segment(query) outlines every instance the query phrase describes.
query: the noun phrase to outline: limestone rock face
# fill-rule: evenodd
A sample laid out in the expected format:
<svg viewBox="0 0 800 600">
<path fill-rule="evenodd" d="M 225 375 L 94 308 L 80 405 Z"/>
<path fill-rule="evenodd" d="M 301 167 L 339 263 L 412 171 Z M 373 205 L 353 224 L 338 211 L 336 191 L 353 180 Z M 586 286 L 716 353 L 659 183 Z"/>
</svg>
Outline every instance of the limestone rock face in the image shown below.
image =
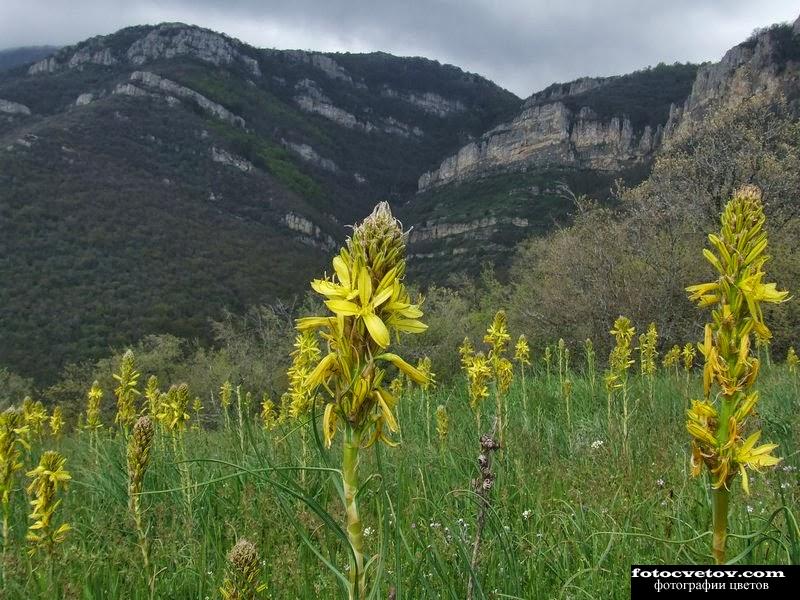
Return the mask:
<svg viewBox="0 0 800 600">
<path fill-rule="evenodd" d="M 648 127 L 636 134 L 628 117 L 599 118 L 588 106 L 575 112 L 560 101 L 542 103 L 529 105 L 512 121 L 501 125 L 483 135 L 480 139 L 461 148 L 458 153 L 445 159 L 437 170 L 423 174 L 418 181 L 419 190 L 423 191 L 435 186 L 471 178 L 486 173 L 504 169 L 514 170 L 529 167 L 568 166 L 601 170 L 618 170 L 649 157 L 656 145 L 661 131 L 654 132 Z"/>
<path fill-rule="evenodd" d="M 284 215 L 283 220 L 284 225 L 291 230 L 300 234 L 298 241 L 308 245 L 328 250 L 336 247 L 336 241 L 331 237 L 323 233 L 321 228 L 305 217 L 291 212 Z"/>
<path fill-rule="evenodd" d="M 250 162 L 223 149 L 215 147 L 211 147 L 211 156 L 213 161 L 233 167 L 243 172 L 248 173 L 253 170 L 253 166 Z"/>
<path fill-rule="evenodd" d="M 218 66 L 223 65 L 227 66 L 238 62 L 245 66 L 254 76 L 261 77 L 260 68 L 256 60 L 240 52 L 231 39 L 211 31 L 179 24 L 166 24 L 158 27 L 131 45 L 127 51 L 127 58 L 132 64 L 141 65 L 149 61 L 184 55 L 189 55 Z"/>
<path fill-rule="evenodd" d="M 462 102 L 458 100 L 451 100 L 433 92 L 416 93 L 412 92 L 399 92 L 387 86 L 381 89 L 381 95 L 385 97 L 398 98 L 415 106 L 430 114 L 436 115 L 440 117 L 444 117 L 454 113 L 462 112 L 467 109 Z"/>
<path fill-rule="evenodd" d="M 751 39 L 730 49 L 719 62 L 702 66 L 699 70 L 690 94 L 683 106 L 672 108 L 665 130 L 665 139 L 669 139 L 678 134 L 689 132 L 714 110 L 728 106 L 735 106 L 750 97 L 759 94 L 771 95 L 797 90 L 800 85 L 800 62 L 784 59 L 785 38 L 776 30 L 768 29 L 758 33 Z M 800 44 L 800 17 L 791 28 L 794 45 Z"/>
<path fill-rule="evenodd" d="M 94 94 L 90 93 L 84 93 L 79 95 L 75 102 L 75 106 L 83 106 L 91 103 L 94 99 Z"/>
<path fill-rule="evenodd" d="M 316 82 L 307 78 L 299 81 L 295 86 L 296 94 L 293 101 L 304 111 L 317 114 L 346 128 L 362 130 L 368 133 L 375 131 L 382 131 L 389 134 L 407 137 L 420 137 L 425 134 L 419 127 L 406 124 L 392 117 L 382 117 L 377 124 L 367 120 L 361 120 L 351 113 L 333 104 L 330 98 L 326 96 Z"/>
<path fill-rule="evenodd" d="M 325 170 L 335 173 L 339 172 L 339 168 L 333 160 L 320 156 L 312 146 L 302 143 L 298 144 L 281 139 L 282 145 L 296 154 L 306 161 Z"/>
<path fill-rule="evenodd" d="M 439 240 L 460 235 L 463 239 L 486 239 L 498 231 L 500 226 L 511 226 L 525 229 L 529 224 L 528 219 L 519 217 L 496 217 L 492 216 L 468 222 L 454 223 L 439 221 L 428 222 L 414 227 L 409 234 L 409 244 L 415 244 L 424 241 Z"/>
<path fill-rule="evenodd" d="M 202 109 L 217 118 L 244 129 L 246 124 L 243 118 L 236 115 L 221 105 L 209 99 L 196 91 L 147 71 L 134 71 L 130 77 L 131 81 L 140 83 L 145 87 L 164 93 L 169 101 L 169 96 L 193 102 Z M 116 87 L 114 93 L 138 96 L 148 94 L 137 87 L 129 84 Z"/>
<path fill-rule="evenodd" d="M 52 73 L 65 69 L 75 69 L 87 64 L 106 66 L 128 63 L 136 65 L 142 65 L 151 61 L 188 55 L 218 66 L 240 64 L 254 76 L 261 77 L 261 71 L 257 61 L 240 50 L 241 45 L 237 41 L 212 31 L 177 23 L 160 25 L 133 43 L 123 52 L 107 47 L 103 38 L 94 38 L 82 44 L 65 49 L 32 65 L 28 70 L 29 75 Z"/>
<path fill-rule="evenodd" d="M 0 99 L 0 113 L 8 114 L 13 115 L 31 115 L 30 109 L 26 106 L 22 104 L 2 99 Z"/>
</svg>

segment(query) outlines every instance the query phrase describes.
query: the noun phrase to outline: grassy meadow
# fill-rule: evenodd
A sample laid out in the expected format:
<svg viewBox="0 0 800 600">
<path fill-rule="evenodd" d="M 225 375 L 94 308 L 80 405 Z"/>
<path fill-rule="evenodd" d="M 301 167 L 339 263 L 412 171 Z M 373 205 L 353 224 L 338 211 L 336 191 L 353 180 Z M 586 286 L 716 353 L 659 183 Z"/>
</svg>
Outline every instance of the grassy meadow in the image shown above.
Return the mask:
<svg viewBox="0 0 800 600">
<path fill-rule="evenodd" d="M 106 427 L 95 435 L 84 431 L 34 437 L 11 495 L 10 539 L 2 561 L 2 597 L 7 600 L 37 598 L 126 599 L 219 597 L 226 571 L 226 554 L 240 536 L 254 542 L 260 556 L 258 579 L 267 585 L 260 598 L 341 598 L 342 587 L 326 562 L 346 575 L 348 559 L 342 512 L 331 483 L 339 479 L 340 436 L 327 451 L 305 419 L 289 420 L 265 431 L 254 406 L 244 408 L 241 420 L 234 400 L 228 422 L 203 423 L 198 430 L 195 415 L 177 438 L 158 426 L 140 498 L 151 567 L 146 570 L 129 508 L 125 434 Z M 689 398 L 701 396 L 700 371 L 660 369 L 652 385 L 633 371 L 629 381 L 628 452 L 624 452 L 622 408 L 617 394 L 610 405 L 600 374 L 593 377 L 579 364 L 560 376 L 556 365 L 547 373 L 540 356 L 522 378 L 517 368 L 508 396 L 504 447 L 493 456 L 494 480 L 475 578 L 474 598 L 627 598 L 631 563 L 710 563 L 710 501 L 707 483 L 689 478 L 689 445 L 684 420 Z M 479 505 L 472 481 L 478 474 L 479 435 L 490 428 L 494 398 L 484 400 L 481 429 L 469 406 L 466 379 L 426 391 L 404 389 L 397 407 L 399 448 L 377 445 L 361 454 L 360 501 L 366 556 L 381 555 L 370 574 L 374 598 L 465 598 Z M 734 490 L 727 555 L 732 563 L 800 563 L 800 534 L 797 523 L 800 429 L 797 376 L 781 364 L 762 369 L 757 422 L 784 459 L 776 468 L 751 476 L 749 497 Z M 54 518 L 73 527 L 51 553 L 27 554 L 28 504 L 22 486 L 43 449 L 61 451 L 72 479 Z M 446 436 L 437 432 L 436 408 L 443 404 L 448 417 Z M 562 392 L 565 377 L 573 382 L 568 399 Z M 582 361 L 580 349 L 573 350 L 573 365 Z"/>
</svg>

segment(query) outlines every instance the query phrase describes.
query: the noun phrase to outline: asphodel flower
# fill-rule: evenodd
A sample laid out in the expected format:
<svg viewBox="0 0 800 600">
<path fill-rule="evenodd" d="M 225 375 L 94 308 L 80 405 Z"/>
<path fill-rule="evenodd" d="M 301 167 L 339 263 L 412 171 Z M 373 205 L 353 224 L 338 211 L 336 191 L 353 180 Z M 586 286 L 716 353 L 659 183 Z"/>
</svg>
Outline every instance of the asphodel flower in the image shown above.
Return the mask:
<svg viewBox="0 0 800 600">
<path fill-rule="evenodd" d="M 144 477 L 150 461 L 150 454 L 155 433 L 154 423 L 150 416 L 146 415 L 139 418 L 133 426 L 132 433 L 128 441 L 127 453 L 128 481 L 128 504 L 138 537 L 144 563 L 145 572 L 149 571 L 149 553 L 146 532 L 142 519 L 143 515 L 141 504 L 141 494 L 143 489 Z"/>
<path fill-rule="evenodd" d="M 62 501 L 56 497 L 60 488 L 65 488 L 72 476 L 63 468 L 67 460 L 56 451 L 46 451 L 42 455 L 38 466 L 26 474 L 32 481 L 26 491 L 34 498 L 30 503 L 33 509 L 29 517 L 33 522 L 29 527 L 26 538 L 31 545 L 28 554 L 33 555 L 40 549 L 45 549 L 49 554 L 53 551 L 55 544 L 63 542 L 71 528 L 66 522 L 59 525 L 54 524 L 56 510 Z"/>
<path fill-rule="evenodd" d="M 751 351 L 751 334 L 764 341 L 770 340 L 771 334 L 763 319 L 762 303 L 780 303 L 788 300 L 788 293 L 777 289 L 776 283 L 764 283 L 764 267 L 769 258 L 766 253 L 767 237 L 764 227 L 765 220 L 759 191 L 751 186 L 737 192 L 726 206 L 721 219 L 721 231 L 708 237 L 713 250 L 704 249 L 704 256 L 717 272 L 718 277 L 713 281 L 688 287 L 689 297 L 701 308 L 712 307 L 712 321 L 705 326 L 704 339 L 699 348 L 704 358 L 703 385 L 705 400 L 693 402 L 687 414 L 687 429 L 692 438 L 692 473 L 697 476 L 702 470 L 702 463 L 709 470 L 714 504 L 713 553 L 717 562 L 724 562 L 727 531 L 728 498 L 730 484 L 737 474 L 741 475 L 743 489 L 749 493 L 748 469 L 756 470 L 775 465 L 781 460 L 771 454 L 776 444 L 757 445 L 761 431 L 753 431 L 745 438 L 749 418 L 758 402 L 758 393 L 753 389 L 761 364 Z"/>
<path fill-rule="evenodd" d="M 46 409 L 40 400 L 35 402 L 29 397 L 25 397 L 22 405 L 24 422 L 27 426 L 29 432 L 38 438 L 42 436 L 44 424 L 50 419 Z"/>
<path fill-rule="evenodd" d="M 87 402 L 86 419 L 84 427 L 91 432 L 96 432 L 103 428 L 101 417 L 101 403 L 103 392 L 98 381 L 95 380 L 87 394 Z"/>
<path fill-rule="evenodd" d="M 118 385 L 115 389 L 115 393 L 117 400 L 117 412 L 115 420 L 126 432 L 133 424 L 137 415 L 136 402 L 136 398 L 140 393 L 137 388 L 140 372 L 136 369 L 134 353 L 129 349 L 122 356 L 119 373 L 113 374 L 113 378 L 117 381 Z"/>
<path fill-rule="evenodd" d="M 522 366 L 530 366 L 530 348 L 525 335 L 521 334 L 516 342 L 515 347 L 514 360 Z"/>
<path fill-rule="evenodd" d="M 292 358 L 292 363 L 287 373 L 289 380 L 289 387 L 288 392 L 291 399 L 289 409 L 289 413 L 292 418 L 297 418 L 308 413 L 311 409 L 315 396 L 305 384 L 311 370 L 318 362 L 321 354 L 317 337 L 313 331 L 303 331 L 296 336 L 294 350 L 291 354 Z"/>
<path fill-rule="evenodd" d="M 348 425 L 369 445 L 379 440 L 392 445 L 387 433 L 396 431 L 398 426 L 393 411 L 396 400 L 383 385 L 388 367 L 394 366 L 416 383 L 425 386 L 429 380 L 424 374 L 397 355 L 386 351 L 391 341 L 391 332 L 421 333 L 428 327 L 419 320 L 423 312 L 411 300 L 403 282 L 405 271 L 405 234 L 386 203 L 380 203 L 370 216 L 357 226 L 345 246 L 333 260 L 333 273 L 329 278 L 313 280 L 311 287 L 325 298 L 325 306 L 333 313 L 329 316 L 300 318 L 296 327 L 302 332 L 318 331 L 327 346 L 327 353 L 315 364 L 305 380 L 306 393 L 313 395 L 323 389 L 327 398 L 323 420 L 323 435 L 326 445 L 330 446 L 337 430 Z"/>
<path fill-rule="evenodd" d="M 161 397 L 161 393 L 158 379 L 155 375 L 151 375 L 148 379 L 145 388 L 144 395 L 147 401 L 148 414 L 155 419 L 161 411 L 160 403 Z"/>
<path fill-rule="evenodd" d="M 607 392 L 607 416 L 609 433 L 611 429 L 612 401 L 614 393 L 620 392 L 622 400 L 623 414 L 622 418 L 623 450 L 626 455 L 628 451 L 628 423 L 630 415 L 628 407 L 628 372 L 634 361 L 631 356 L 632 352 L 631 343 L 635 334 L 635 328 L 627 317 L 621 316 L 616 319 L 610 334 L 615 338 L 615 346 L 610 353 L 609 362 L 609 369 L 605 376 L 605 380 Z"/>
<path fill-rule="evenodd" d="M 220 591 L 223 600 L 254 600 L 260 596 L 262 591 L 266 590 L 267 586 L 260 581 L 261 571 L 261 562 L 255 545 L 242 537 L 232 548 L 227 557 L 226 575 Z"/>
<path fill-rule="evenodd" d="M 490 352 L 498 356 L 502 356 L 505 352 L 508 344 L 511 338 L 507 328 L 507 320 L 505 311 L 501 310 L 495 314 L 493 321 L 489 327 L 484 337 L 484 342 L 490 346 Z"/>
<path fill-rule="evenodd" d="M 3 514 L 3 540 L 5 549 L 9 539 L 9 524 L 11 513 L 11 494 L 15 487 L 16 473 L 23 468 L 22 456 L 23 450 L 29 448 L 26 438 L 27 434 L 27 428 L 21 411 L 12 407 L 0 413 L 0 502 Z"/>
<path fill-rule="evenodd" d="M 676 368 L 679 363 L 681 359 L 681 349 L 678 345 L 674 345 L 670 350 L 665 353 L 663 359 L 662 363 L 665 368 Z"/>
<path fill-rule="evenodd" d="M 693 367 L 696 356 L 696 351 L 695 346 L 691 343 L 686 343 L 684 347 L 681 352 L 683 363 L 683 367 L 686 372 L 690 372 Z"/>
<path fill-rule="evenodd" d="M 166 394 L 162 394 L 160 402 L 160 409 L 161 411 L 157 417 L 167 430 L 174 434 L 180 434 L 184 432 L 190 417 L 188 412 L 189 408 L 190 394 L 188 385 L 184 383 L 179 386 L 172 385 Z"/>
<path fill-rule="evenodd" d="M 220 404 L 223 411 L 225 423 L 225 428 L 229 430 L 230 424 L 229 409 L 232 402 L 233 388 L 231 381 L 227 380 L 220 386 Z"/>
<path fill-rule="evenodd" d="M 469 381 L 469 391 L 470 405 L 474 412 L 480 413 L 481 402 L 489 395 L 488 384 L 491 380 L 492 376 L 492 369 L 489 361 L 482 351 L 473 355 L 466 369 L 466 373 Z"/>
<path fill-rule="evenodd" d="M 652 377 L 656 374 L 657 366 L 656 360 L 658 355 L 657 349 L 658 339 L 657 327 L 655 323 L 650 323 L 646 333 L 639 336 L 640 363 L 641 375 L 648 377 Z"/>
<path fill-rule="evenodd" d="M 796 353 L 794 347 L 789 347 L 788 352 L 787 350 L 786 364 L 789 372 L 793 374 L 797 373 L 798 364 L 800 364 L 800 359 Z"/>
<path fill-rule="evenodd" d="M 264 392 L 262 399 L 261 410 L 260 416 L 264 430 L 269 431 L 273 430 L 278 425 L 279 415 L 276 407 L 274 403 L 271 399 L 268 393 Z"/>
<path fill-rule="evenodd" d="M 59 405 L 54 408 L 49 420 L 49 424 L 50 432 L 53 437 L 59 437 L 62 431 L 65 424 L 63 416 L 63 408 Z"/>
<path fill-rule="evenodd" d="M 203 408 L 202 402 L 199 396 L 195 396 L 194 400 L 192 402 L 192 411 L 194 415 L 194 418 L 192 422 L 191 428 L 193 431 L 197 431 L 201 430 L 201 415 Z"/>
<path fill-rule="evenodd" d="M 463 342 L 458 350 L 459 352 L 462 369 L 466 370 L 471 360 L 475 353 L 474 348 L 469 338 L 465 337 Z"/>
<path fill-rule="evenodd" d="M 314 280 L 310 286 L 323 297 L 330 314 L 299 319 L 296 328 L 302 332 L 318 332 L 325 346 L 321 359 L 312 366 L 303 386 L 310 397 L 320 396 L 324 406 L 322 431 L 325 444 L 330 447 L 339 429 L 344 432 L 342 474 L 348 538 L 351 548 L 350 597 L 366 598 L 366 584 L 363 548 L 363 530 L 357 503 L 359 450 L 380 441 L 394 446 L 389 434 L 399 429 L 395 413 L 396 399 L 387 389 L 390 368 L 395 367 L 418 385 L 429 383 L 425 375 L 398 355 L 388 351 L 393 334 L 423 332 L 428 327 L 419 320 L 423 313 L 411 299 L 404 285 L 406 235 L 386 204 L 381 202 L 363 222 L 355 227 L 345 246 L 333 260 L 333 274 L 323 279 Z"/>
</svg>

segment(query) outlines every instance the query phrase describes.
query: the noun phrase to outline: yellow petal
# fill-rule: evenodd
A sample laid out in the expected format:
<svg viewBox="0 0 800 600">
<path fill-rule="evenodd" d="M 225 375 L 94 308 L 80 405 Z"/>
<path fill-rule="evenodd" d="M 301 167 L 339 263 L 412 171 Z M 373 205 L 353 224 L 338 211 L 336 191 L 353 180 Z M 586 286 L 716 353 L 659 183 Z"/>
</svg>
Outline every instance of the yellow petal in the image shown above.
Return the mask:
<svg viewBox="0 0 800 600">
<path fill-rule="evenodd" d="M 350 288 L 351 286 L 350 278 L 348 269 L 346 264 L 344 260 L 341 256 L 336 256 L 333 260 L 333 267 L 335 271 L 340 284 L 346 288 Z"/>
<path fill-rule="evenodd" d="M 389 332 L 382 320 L 378 316 L 373 313 L 369 313 L 362 316 L 371 337 L 380 347 L 385 348 L 389 346 L 390 340 Z"/>
<path fill-rule="evenodd" d="M 358 286 L 359 298 L 362 306 L 368 306 L 372 293 L 372 284 L 369 272 L 366 268 L 362 268 L 359 273 Z"/>
<path fill-rule="evenodd" d="M 410 378 L 418 384 L 422 384 L 428 381 L 427 377 L 420 371 L 406 362 L 398 355 L 391 353 L 386 353 L 376 357 L 376 359 L 385 360 L 391 363 Z"/>
<path fill-rule="evenodd" d="M 352 302 L 341 299 L 333 299 L 325 302 L 326 306 L 334 313 L 340 316 L 354 316 L 359 314 L 360 310 L 359 306 Z"/>
</svg>

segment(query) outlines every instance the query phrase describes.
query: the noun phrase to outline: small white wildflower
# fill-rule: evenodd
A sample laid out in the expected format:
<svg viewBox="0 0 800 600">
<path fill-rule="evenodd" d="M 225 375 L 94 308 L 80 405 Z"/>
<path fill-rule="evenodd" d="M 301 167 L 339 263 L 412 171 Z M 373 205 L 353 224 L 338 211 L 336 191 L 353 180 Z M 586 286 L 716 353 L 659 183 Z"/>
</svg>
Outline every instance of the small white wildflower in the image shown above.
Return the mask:
<svg viewBox="0 0 800 600">
<path fill-rule="evenodd" d="M 656 481 L 656 485 L 660 488 L 663 488 L 665 485 L 665 481 L 661 478 L 660 478 Z"/>
<path fill-rule="evenodd" d="M 602 447 L 604 443 L 603 440 L 596 440 L 591 443 L 591 449 L 596 450 Z"/>
<path fill-rule="evenodd" d="M 532 514 L 532 511 L 528 509 L 527 508 L 524 512 L 523 510 L 522 516 L 524 520 L 528 520 Z"/>
<path fill-rule="evenodd" d="M 747 504 L 746 509 L 748 513 L 753 513 L 754 511 L 754 507 L 748 505 Z"/>
<path fill-rule="evenodd" d="M 435 529 L 441 527 L 441 524 L 437 522 L 431 522 L 430 524 L 430 528 Z"/>
<path fill-rule="evenodd" d="M 367 528 L 364 528 L 363 533 L 365 537 L 370 537 L 374 532 L 373 528 L 369 527 L 365 527 Z"/>
</svg>

